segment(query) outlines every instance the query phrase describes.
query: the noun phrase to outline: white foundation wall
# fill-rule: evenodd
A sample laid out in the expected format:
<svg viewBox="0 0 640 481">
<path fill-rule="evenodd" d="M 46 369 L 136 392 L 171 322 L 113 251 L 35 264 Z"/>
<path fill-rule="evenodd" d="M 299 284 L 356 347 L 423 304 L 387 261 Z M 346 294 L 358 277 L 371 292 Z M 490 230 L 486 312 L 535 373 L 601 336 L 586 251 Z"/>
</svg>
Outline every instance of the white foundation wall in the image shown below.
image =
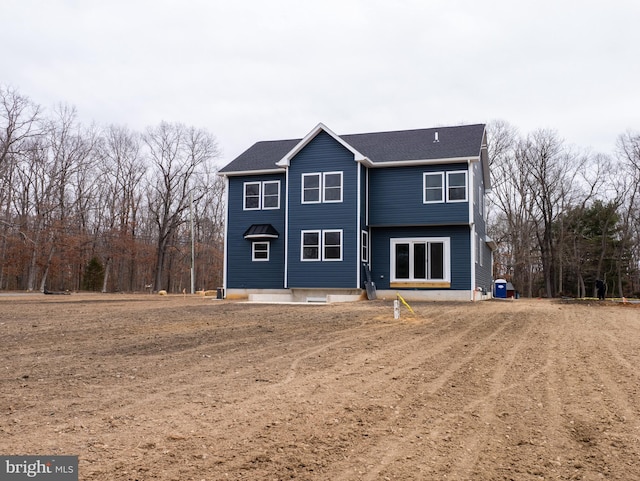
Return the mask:
<svg viewBox="0 0 640 481">
<path fill-rule="evenodd" d="M 225 297 L 230 300 L 246 300 L 254 302 L 316 302 L 320 303 L 349 302 L 367 299 L 365 290 L 356 289 L 333 289 L 327 289 L 227 289 Z M 489 293 L 483 295 L 481 291 L 463 290 L 377 290 L 376 297 L 380 300 L 394 300 L 399 293 L 406 301 L 478 301 L 492 299 Z"/>
</svg>

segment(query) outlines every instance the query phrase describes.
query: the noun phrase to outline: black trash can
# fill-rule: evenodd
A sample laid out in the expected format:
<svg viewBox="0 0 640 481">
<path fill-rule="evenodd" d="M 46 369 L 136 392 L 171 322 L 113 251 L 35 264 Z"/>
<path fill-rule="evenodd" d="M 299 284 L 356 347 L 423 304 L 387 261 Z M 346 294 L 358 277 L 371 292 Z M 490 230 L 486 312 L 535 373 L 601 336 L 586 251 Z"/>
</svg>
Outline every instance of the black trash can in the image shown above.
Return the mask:
<svg viewBox="0 0 640 481">
<path fill-rule="evenodd" d="M 220 287 L 219 286 L 216 290 L 216 298 L 219 299 L 224 299 L 224 288 Z"/>
</svg>

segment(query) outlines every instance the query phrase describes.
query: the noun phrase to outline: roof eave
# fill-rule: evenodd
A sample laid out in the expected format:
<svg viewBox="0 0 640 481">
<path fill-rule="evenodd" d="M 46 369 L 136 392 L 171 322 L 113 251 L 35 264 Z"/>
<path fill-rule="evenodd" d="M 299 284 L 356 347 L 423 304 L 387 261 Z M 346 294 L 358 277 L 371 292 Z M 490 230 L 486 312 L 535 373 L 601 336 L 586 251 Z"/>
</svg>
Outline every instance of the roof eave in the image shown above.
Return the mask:
<svg viewBox="0 0 640 481">
<path fill-rule="evenodd" d="M 219 176 L 227 177 L 234 176 L 259 175 L 266 174 L 276 174 L 285 173 L 287 169 L 280 168 L 275 169 L 270 169 L 252 170 L 238 171 L 222 172 L 218 172 Z"/>
<path fill-rule="evenodd" d="M 392 167 L 417 166 L 421 165 L 442 164 L 476 162 L 481 159 L 477 156 L 468 156 L 464 157 L 455 157 L 449 158 L 427 159 L 405 160 L 390 161 L 376 162 L 366 158 L 363 162 L 367 167 L 377 168 Z"/>
</svg>

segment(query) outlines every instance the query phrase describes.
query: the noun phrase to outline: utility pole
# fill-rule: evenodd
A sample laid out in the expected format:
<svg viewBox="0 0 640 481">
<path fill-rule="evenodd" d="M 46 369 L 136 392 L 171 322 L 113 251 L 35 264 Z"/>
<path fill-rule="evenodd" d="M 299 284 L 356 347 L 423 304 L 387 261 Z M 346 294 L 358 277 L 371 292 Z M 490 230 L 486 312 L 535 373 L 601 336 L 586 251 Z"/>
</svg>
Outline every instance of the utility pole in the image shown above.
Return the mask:
<svg viewBox="0 0 640 481">
<path fill-rule="evenodd" d="M 194 226 L 193 203 L 193 192 L 191 189 L 190 196 L 190 210 L 191 244 L 191 267 L 190 271 L 191 289 L 191 294 L 195 294 L 195 245 Z"/>
</svg>

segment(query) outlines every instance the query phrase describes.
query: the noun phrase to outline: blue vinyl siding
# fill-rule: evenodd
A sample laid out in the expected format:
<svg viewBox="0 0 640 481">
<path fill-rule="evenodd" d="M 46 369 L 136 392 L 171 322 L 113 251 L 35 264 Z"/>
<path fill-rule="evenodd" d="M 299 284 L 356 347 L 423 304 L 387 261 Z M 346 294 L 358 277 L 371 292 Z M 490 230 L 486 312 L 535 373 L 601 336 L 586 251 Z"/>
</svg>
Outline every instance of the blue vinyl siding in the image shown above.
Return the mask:
<svg viewBox="0 0 640 481">
<path fill-rule="evenodd" d="M 481 254 L 483 259 L 482 266 L 476 259 L 475 276 L 476 286 L 484 288 L 491 292 L 492 282 L 491 252 L 486 243 L 486 221 L 481 212 L 480 213 L 479 190 L 484 193 L 482 164 L 479 162 L 473 163 L 474 173 L 473 206 L 473 213 L 476 231 L 480 244 Z M 484 201 L 486 207 L 486 195 Z"/>
<path fill-rule="evenodd" d="M 372 247 L 372 279 L 378 289 L 390 289 L 390 268 L 391 264 L 390 253 L 391 238 L 422 237 L 450 237 L 450 246 L 451 290 L 471 290 L 471 255 L 470 230 L 468 226 L 444 226 L 442 227 L 426 227 L 376 228 L 372 229 L 372 237 L 371 241 Z"/>
<path fill-rule="evenodd" d="M 423 173 L 428 172 L 439 172 L 467 170 L 467 163 L 456 164 L 429 166 L 418 166 L 375 169 L 370 169 L 370 192 L 369 207 L 370 225 L 375 226 L 432 225 L 455 224 L 469 224 L 469 209 L 468 202 L 423 204 Z"/>
<path fill-rule="evenodd" d="M 357 268 L 358 240 L 360 232 L 357 216 L 357 172 L 358 164 L 351 153 L 327 133 L 321 132 L 290 161 L 289 176 L 289 244 L 288 287 L 293 288 L 357 288 Z M 338 203 L 301 204 L 301 177 L 303 173 L 332 172 L 343 171 L 343 201 Z M 342 261 L 301 261 L 301 230 L 322 230 L 343 230 Z"/>
<path fill-rule="evenodd" d="M 227 238 L 227 288 L 239 288 L 280 289 L 284 287 L 285 203 L 285 174 L 233 177 L 229 177 L 229 196 Z M 266 181 L 280 179 L 280 209 L 258 210 L 243 211 L 244 182 Z M 271 224 L 279 233 L 279 239 L 259 239 L 270 242 L 270 252 L 269 261 L 259 262 L 252 261 L 252 240 L 244 239 L 243 235 L 252 224 Z"/>
</svg>

